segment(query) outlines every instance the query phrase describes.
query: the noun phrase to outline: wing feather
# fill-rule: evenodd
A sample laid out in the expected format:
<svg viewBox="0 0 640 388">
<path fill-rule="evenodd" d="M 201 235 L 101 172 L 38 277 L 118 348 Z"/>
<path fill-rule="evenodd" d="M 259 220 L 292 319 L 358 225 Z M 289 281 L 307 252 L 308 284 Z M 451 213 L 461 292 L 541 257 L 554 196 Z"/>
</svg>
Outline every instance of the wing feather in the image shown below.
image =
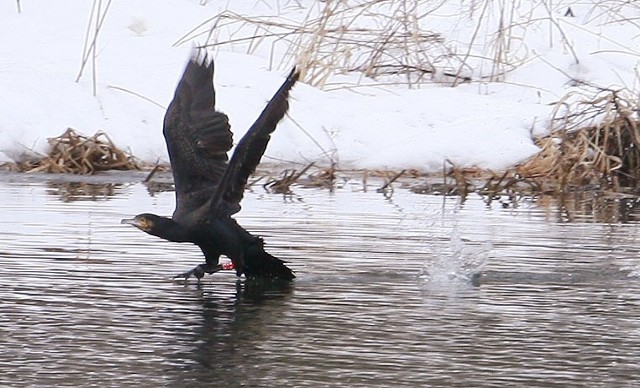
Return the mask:
<svg viewBox="0 0 640 388">
<path fill-rule="evenodd" d="M 289 92 L 300 76 L 299 72 L 295 67 L 251 127 L 236 147 L 231 160 L 228 159 L 228 151 L 233 147 L 233 139 L 227 115 L 215 110 L 215 92 L 212 81 L 214 70 L 213 62 L 208 59 L 206 53 L 195 51 L 187 65 L 175 92 L 174 97 L 165 115 L 163 131 L 169 153 L 176 192 L 176 208 L 173 217 L 177 222 L 192 223 L 206 221 L 213 217 L 228 216 L 240 211 L 240 204 L 248 178 L 254 172 L 264 153 L 272 133 L 289 108 L 288 102 Z"/>
<path fill-rule="evenodd" d="M 196 51 L 191 58 L 176 89 L 174 97 L 165 115 L 163 131 L 167 145 L 176 191 L 176 208 L 173 218 L 178 221 L 188 217 L 191 221 L 207 219 L 206 209 L 202 209 L 212 196 L 226 169 L 228 158 L 227 153 L 234 144 L 227 115 L 215 110 L 215 92 L 213 84 L 214 63 L 208 59 L 206 55 Z"/>
<path fill-rule="evenodd" d="M 219 183 L 211 204 L 212 214 L 217 215 L 221 213 L 229 215 L 238 212 L 240 208 L 240 201 L 242 200 L 245 186 L 250 175 L 254 172 L 264 153 L 271 136 L 280 120 L 284 117 L 289 107 L 289 92 L 299 78 L 300 72 L 294 67 L 284 82 L 268 103 L 257 119 L 237 145 L 232 157 L 224 174 Z"/>
</svg>

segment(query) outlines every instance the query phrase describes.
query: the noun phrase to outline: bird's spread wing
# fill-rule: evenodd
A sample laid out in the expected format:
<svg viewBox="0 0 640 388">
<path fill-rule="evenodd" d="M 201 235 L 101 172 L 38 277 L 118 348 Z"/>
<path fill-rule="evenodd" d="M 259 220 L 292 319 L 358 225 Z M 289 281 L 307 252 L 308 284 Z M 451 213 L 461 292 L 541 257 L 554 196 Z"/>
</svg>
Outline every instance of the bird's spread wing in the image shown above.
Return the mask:
<svg viewBox="0 0 640 388">
<path fill-rule="evenodd" d="M 264 153 L 272 133 L 289 108 L 288 98 L 289 92 L 300 76 L 299 71 L 294 67 L 282 85 L 269 102 L 257 119 L 237 145 L 225 171 L 219 183 L 211 203 L 211 215 L 232 215 L 240 210 L 240 202 L 243 196 L 245 186 L 250 175 L 254 172 Z"/>
<path fill-rule="evenodd" d="M 176 208 L 173 219 L 179 220 L 188 217 L 193 220 L 201 220 L 207 217 L 205 206 L 209 202 L 225 172 L 228 159 L 227 153 L 233 145 L 233 141 L 227 116 L 220 112 L 215 111 L 215 93 L 213 85 L 213 62 L 209 60 L 204 52 L 196 51 L 192 56 L 176 89 L 174 97 L 165 115 L 164 122 L 164 133 L 170 158 L 176 191 Z"/>
</svg>

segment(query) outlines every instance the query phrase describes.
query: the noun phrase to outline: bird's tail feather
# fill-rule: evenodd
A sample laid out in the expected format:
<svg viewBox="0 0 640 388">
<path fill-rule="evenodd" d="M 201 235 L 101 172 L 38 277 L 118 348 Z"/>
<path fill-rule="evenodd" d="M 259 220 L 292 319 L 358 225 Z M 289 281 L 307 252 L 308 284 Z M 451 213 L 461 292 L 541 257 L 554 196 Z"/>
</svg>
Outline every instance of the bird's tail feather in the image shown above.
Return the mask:
<svg viewBox="0 0 640 388">
<path fill-rule="evenodd" d="M 291 280 L 295 278 L 295 276 L 292 271 L 285 265 L 283 261 L 273 256 L 266 252 L 261 248 L 253 250 L 249 250 L 245 255 L 244 259 L 243 272 L 247 278 L 267 278 L 287 280 Z"/>
</svg>

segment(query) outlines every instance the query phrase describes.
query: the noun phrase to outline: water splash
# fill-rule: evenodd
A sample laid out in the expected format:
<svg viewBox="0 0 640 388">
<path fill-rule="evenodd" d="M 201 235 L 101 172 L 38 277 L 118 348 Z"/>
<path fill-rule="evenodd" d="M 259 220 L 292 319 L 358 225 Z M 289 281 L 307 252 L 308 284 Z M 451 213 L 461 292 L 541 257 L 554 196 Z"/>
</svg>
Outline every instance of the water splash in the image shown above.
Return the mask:
<svg viewBox="0 0 640 388">
<path fill-rule="evenodd" d="M 621 267 L 621 271 L 627 271 L 627 277 L 630 278 L 636 278 L 634 279 L 640 278 L 640 265 L 636 265 L 634 266 L 625 266 Z"/>
<path fill-rule="evenodd" d="M 434 256 L 430 261 L 425 264 L 420 278 L 430 284 L 444 285 L 461 284 L 472 284 L 479 275 L 488 262 L 489 255 L 493 247 L 492 241 L 476 242 L 466 241 L 462 238 L 458 226 L 454 224 L 448 246 L 444 248 L 438 248 L 432 249 Z"/>
</svg>

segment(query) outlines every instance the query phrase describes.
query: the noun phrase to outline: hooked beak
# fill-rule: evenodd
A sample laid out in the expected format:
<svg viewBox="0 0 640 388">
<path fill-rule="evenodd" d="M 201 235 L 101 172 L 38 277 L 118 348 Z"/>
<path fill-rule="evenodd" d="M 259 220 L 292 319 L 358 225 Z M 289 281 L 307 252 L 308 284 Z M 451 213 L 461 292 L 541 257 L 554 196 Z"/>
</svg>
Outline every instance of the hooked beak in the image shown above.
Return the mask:
<svg viewBox="0 0 640 388">
<path fill-rule="evenodd" d="M 123 219 L 121 220 L 121 224 L 127 224 L 132 225 L 138 227 L 139 227 L 139 223 L 137 219 L 136 218 L 132 218 L 130 219 Z"/>
</svg>

